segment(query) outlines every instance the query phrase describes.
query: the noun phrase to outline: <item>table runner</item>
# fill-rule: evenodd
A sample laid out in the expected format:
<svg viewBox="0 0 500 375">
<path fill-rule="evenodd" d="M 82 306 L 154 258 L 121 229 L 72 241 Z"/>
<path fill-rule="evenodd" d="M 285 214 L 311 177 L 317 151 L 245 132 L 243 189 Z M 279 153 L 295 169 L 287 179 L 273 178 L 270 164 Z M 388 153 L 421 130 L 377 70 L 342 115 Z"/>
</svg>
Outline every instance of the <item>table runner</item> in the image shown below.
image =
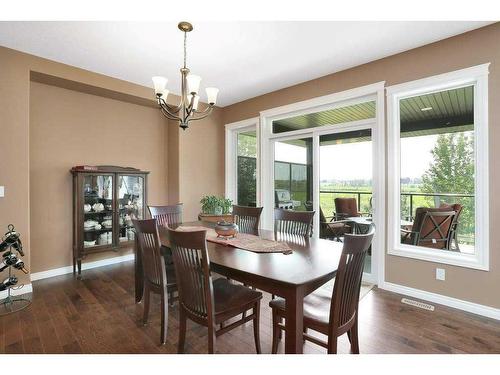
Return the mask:
<svg viewBox="0 0 500 375">
<path fill-rule="evenodd" d="M 255 235 L 244 233 L 238 233 L 235 238 L 229 238 L 227 239 L 218 237 L 214 229 L 196 226 L 181 226 L 177 228 L 177 230 L 186 231 L 192 231 L 207 230 L 207 241 L 227 246 L 233 247 L 258 253 L 276 253 L 291 254 L 292 250 L 286 242 L 282 242 L 263 239 Z"/>
</svg>

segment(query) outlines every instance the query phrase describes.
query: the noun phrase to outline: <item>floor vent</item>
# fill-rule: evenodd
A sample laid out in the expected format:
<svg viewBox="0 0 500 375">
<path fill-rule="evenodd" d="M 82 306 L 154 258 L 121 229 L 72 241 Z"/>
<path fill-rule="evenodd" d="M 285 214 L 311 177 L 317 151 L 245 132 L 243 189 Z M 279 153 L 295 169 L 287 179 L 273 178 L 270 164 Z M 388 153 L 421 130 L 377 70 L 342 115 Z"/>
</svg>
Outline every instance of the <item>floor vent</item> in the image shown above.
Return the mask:
<svg viewBox="0 0 500 375">
<path fill-rule="evenodd" d="M 413 306 L 430 311 L 434 311 L 434 306 L 432 305 L 417 301 L 405 298 L 402 298 L 401 302 L 405 304 L 407 304 Z"/>
</svg>

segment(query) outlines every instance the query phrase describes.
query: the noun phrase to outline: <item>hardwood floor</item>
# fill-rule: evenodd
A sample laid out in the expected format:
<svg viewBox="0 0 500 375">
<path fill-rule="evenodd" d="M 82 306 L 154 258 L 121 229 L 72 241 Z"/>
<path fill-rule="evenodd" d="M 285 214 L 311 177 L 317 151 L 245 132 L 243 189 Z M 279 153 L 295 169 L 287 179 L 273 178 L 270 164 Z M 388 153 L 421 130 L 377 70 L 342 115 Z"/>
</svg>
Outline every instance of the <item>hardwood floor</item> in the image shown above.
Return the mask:
<svg viewBox="0 0 500 375">
<path fill-rule="evenodd" d="M 141 324 L 142 306 L 134 304 L 133 262 L 128 262 L 83 272 L 83 281 L 74 280 L 72 274 L 34 282 L 34 301 L 30 308 L 10 316 L 0 317 L 0 353 L 176 353 L 178 329 L 178 314 L 177 303 L 169 311 L 168 336 L 166 345 L 159 345 L 160 329 L 159 298 L 153 297 L 149 323 L 146 327 Z M 401 296 L 374 288 L 360 301 L 360 353 L 500 353 L 500 322 L 440 306 L 432 312 L 401 304 Z M 251 322 L 217 338 L 217 351 L 221 353 L 255 353 Z M 207 353 L 206 329 L 189 321 L 185 347 L 187 353 Z M 268 304 L 270 296 L 266 293 L 262 302 L 260 332 L 263 353 L 271 353 L 271 312 Z M 313 344 L 305 343 L 304 353 L 325 353 L 324 349 Z M 349 353 L 348 337 L 341 337 L 339 344 L 339 353 Z M 279 352 L 283 352 L 283 340 L 279 347 Z"/>
</svg>

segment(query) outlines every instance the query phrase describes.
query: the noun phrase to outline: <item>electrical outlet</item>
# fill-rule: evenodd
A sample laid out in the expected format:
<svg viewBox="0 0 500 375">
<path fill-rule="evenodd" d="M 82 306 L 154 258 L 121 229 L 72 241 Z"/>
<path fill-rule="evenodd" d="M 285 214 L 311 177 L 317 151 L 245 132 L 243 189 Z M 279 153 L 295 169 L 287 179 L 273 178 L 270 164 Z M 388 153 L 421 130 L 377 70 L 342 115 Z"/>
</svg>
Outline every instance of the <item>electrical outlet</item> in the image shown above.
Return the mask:
<svg viewBox="0 0 500 375">
<path fill-rule="evenodd" d="M 445 279 L 445 269 L 440 268 L 436 268 L 436 279 L 439 280 L 444 281 Z"/>
<path fill-rule="evenodd" d="M 4 186 L 0 186 L 0 197 L 4 197 L 5 195 L 5 190 Z"/>
</svg>

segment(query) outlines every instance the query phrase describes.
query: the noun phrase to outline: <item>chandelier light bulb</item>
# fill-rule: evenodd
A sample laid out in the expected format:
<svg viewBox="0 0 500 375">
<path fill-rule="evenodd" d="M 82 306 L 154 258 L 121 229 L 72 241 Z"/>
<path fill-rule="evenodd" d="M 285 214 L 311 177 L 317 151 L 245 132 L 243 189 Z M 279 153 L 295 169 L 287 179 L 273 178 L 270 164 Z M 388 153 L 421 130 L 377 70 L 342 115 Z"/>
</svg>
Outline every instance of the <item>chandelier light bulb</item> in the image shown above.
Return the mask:
<svg viewBox="0 0 500 375">
<path fill-rule="evenodd" d="M 201 80 L 201 77 L 197 75 L 189 74 L 188 74 L 186 78 L 187 81 L 188 93 L 193 94 L 193 93 L 197 94 L 199 92 L 199 88 Z"/>
<path fill-rule="evenodd" d="M 200 96 L 198 95 L 194 95 L 193 103 L 193 107 L 192 107 L 195 112 L 198 108 Z"/>
<path fill-rule="evenodd" d="M 155 93 L 156 95 L 160 94 L 164 94 L 163 93 L 166 87 L 168 80 L 167 78 L 159 76 L 154 76 L 156 77 L 152 77 L 154 88 Z"/>
<path fill-rule="evenodd" d="M 206 90 L 207 98 L 207 102 L 211 105 L 215 105 L 216 103 L 217 97 L 219 90 L 218 88 L 211 87 L 207 87 Z"/>
</svg>

